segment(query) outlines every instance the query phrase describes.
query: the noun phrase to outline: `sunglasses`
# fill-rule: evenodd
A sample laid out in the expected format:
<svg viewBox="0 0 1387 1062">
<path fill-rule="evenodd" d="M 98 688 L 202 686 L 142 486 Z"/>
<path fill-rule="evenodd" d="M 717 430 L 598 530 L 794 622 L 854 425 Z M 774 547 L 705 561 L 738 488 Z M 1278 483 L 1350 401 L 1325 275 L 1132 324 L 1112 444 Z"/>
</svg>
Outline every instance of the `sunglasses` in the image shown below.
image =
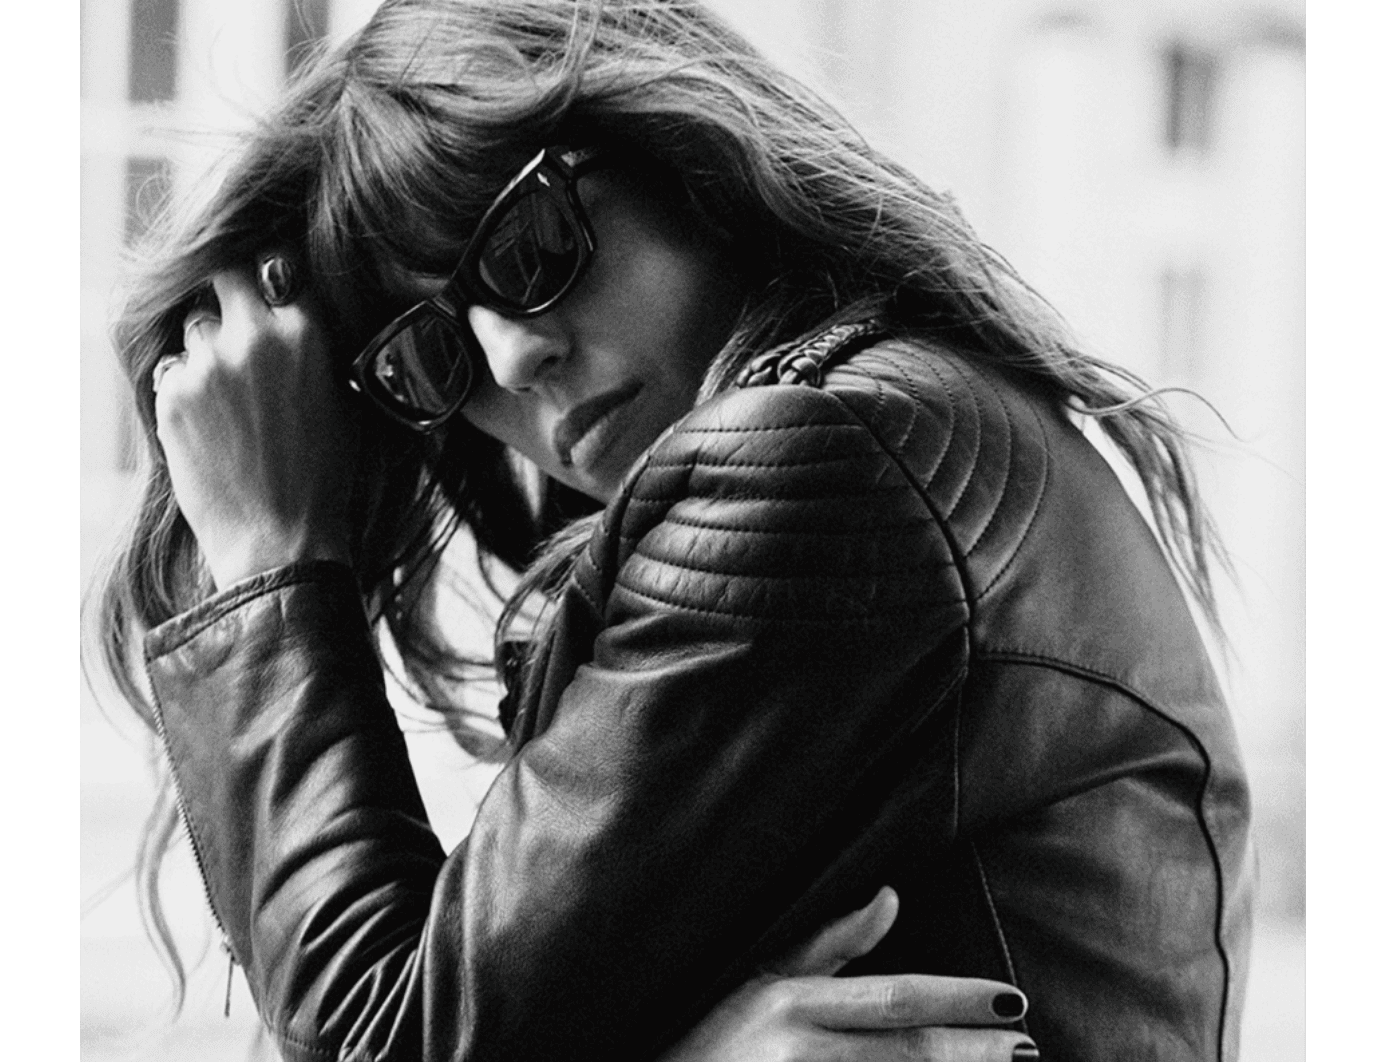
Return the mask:
<svg viewBox="0 0 1387 1062">
<path fill-rule="evenodd" d="M 597 148 L 574 151 L 558 147 L 541 150 L 506 186 L 485 213 L 447 284 L 437 296 L 411 307 L 379 332 L 354 361 L 349 382 L 396 420 L 418 431 L 428 431 L 444 423 L 468 398 L 485 356 L 468 322 L 466 312 L 469 306 L 484 306 L 511 317 L 539 316 L 557 304 L 583 276 L 595 248 L 593 231 L 577 192 L 577 178 L 608 163 Z"/>
</svg>

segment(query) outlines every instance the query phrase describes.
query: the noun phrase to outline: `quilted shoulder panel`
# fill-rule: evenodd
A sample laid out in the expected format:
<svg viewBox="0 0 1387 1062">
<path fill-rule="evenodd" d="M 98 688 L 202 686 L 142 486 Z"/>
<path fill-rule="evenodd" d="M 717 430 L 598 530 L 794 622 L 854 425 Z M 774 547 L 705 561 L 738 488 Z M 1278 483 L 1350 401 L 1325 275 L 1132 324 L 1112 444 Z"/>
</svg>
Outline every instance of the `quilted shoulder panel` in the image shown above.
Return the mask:
<svg viewBox="0 0 1387 1062">
<path fill-rule="evenodd" d="M 974 602 L 982 599 L 997 582 L 1024 541 L 1039 510 L 1051 471 L 1051 448 L 1039 402 L 992 373 L 978 369 L 959 356 L 922 344 L 893 341 L 876 345 L 829 372 L 825 384 L 899 459 L 905 475 L 917 485 L 954 545 Z"/>
<path fill-rule="evenodd" d="M 924 499 L 877 437 L 836 396 L 805 386 L 772 386 L 729 392 L 693 411 L 652 449 L 609 514 L 607 567 L 614 579 L 607 603 L 607 623 L 652 605 L 713 614 L 750 622 L 889 625 L 907 619 L 949 629 L 966 623 L 964 597 L 948 544 Z"/>
</svg>

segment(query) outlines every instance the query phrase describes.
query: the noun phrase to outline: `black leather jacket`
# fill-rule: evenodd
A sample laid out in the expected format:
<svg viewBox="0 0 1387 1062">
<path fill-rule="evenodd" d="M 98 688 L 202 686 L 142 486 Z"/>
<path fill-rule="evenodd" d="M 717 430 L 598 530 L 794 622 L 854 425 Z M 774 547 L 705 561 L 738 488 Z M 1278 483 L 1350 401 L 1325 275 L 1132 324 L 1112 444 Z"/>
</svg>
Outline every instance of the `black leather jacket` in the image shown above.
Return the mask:
<svg viewBox="0 0 1387 1062">
<path fill-rule="evenodd" d="M 328 563 L 291 566 L 237 585 L 149 634 L 146 650 L 167 749 L 212 903 L 285 1059 L 618 1059 L 651 1057 L 771 956 L 892 883 L 903 898 L 898 925 L 858 970 L 909 970 L 995 977 L 1021 986 L 1033 1003 L 1025 1025 L 1049 1060 L 1234 1060 L 1249 941 L 1248 797 L 1229 718 L 1186 604 L 1157 543 L 1104 461 L 1050 402 L 947 351 L 890 341 L 854 355 L 815 385 L 735 389 L 698 408 L 662 437 L 627 479 L 558 602 L 555 632 L 519 697 L 519 750 L 484 800 L 468 841 L 446 858 L 427 825 L 350 571 Z"/>
</svg>

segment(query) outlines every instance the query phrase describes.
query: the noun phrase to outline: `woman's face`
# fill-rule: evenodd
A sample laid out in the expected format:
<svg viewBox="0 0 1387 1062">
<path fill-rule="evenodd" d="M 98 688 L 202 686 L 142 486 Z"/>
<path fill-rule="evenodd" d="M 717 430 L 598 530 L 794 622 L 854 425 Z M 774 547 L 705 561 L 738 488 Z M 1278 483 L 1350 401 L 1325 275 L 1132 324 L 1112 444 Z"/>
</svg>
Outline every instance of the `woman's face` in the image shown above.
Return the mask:
<svg viewBox="0 0 1387 1062">
<path fill-rule="evenodd" d="M 486 307 L 469 307 L 468 319 L 486 357 L 487 369 L 460 413 L 475 426 L 527 457 L 552 477 L 604 503 L 613 496 L 626 472 L 664 429 L 692 408 L 705 368 L 726 341 L 743 304 L 745 291 L 725 241 L 688 217 L 672 216 L 672 209 L 621 176 L 601 171 L 582 178 L 578 189 L 594 231 L 596 249 L 582 279 L 553 309 L 533 318 L 510 318 Z M 428 298 L 442 288 L 437 280 L 410 282 L 411 297 Z"/>
</svg>

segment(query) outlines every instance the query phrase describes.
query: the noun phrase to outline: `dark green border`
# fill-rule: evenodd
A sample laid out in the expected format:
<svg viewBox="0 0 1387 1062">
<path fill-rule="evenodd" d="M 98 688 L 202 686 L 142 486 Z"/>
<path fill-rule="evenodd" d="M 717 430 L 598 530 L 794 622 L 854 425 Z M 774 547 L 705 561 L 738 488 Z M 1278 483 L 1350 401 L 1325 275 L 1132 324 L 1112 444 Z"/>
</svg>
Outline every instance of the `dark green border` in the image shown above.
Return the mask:
<svg viewBox="0 0 1387 1062">
<path fill-rule="evenodd" d="M 78 92 L 78 3 L 35 3 L 7 5 L 0 48 L 0 98 L 4 99 L 3 232 L 3 411 L 0 415 L 0 443 L 6 474 L 3 553 L 6 575 L 3 615 L 4 727 L 0 798 L 5 809 L 3 890 L 6 1023 L 3 1054 L 16 1058 L 74 1058 L 78 1044 L 76 985 L 78 888 L 78 703 L 74 670 L 74 600 L 60 587 L 75 573 L 78 539 L 76 396 L 78 392 L 78 172 L 71 154 Z"/>
</svg>

